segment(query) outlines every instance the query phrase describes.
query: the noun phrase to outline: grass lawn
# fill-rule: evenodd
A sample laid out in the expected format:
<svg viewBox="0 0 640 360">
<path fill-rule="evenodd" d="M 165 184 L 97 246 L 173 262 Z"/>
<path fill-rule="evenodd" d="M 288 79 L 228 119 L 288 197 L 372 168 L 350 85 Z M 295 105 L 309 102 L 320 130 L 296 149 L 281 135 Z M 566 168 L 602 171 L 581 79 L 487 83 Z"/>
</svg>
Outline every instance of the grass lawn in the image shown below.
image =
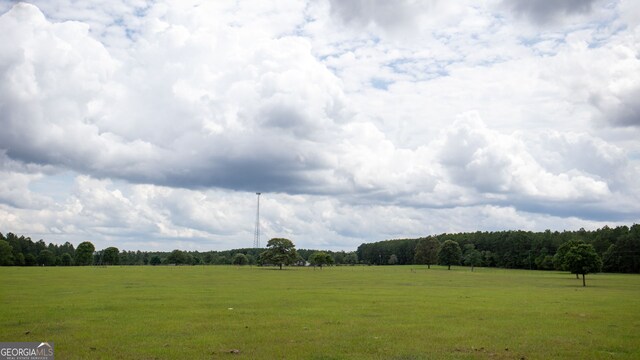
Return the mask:
<svg viewBox="0 0 640 360">
<path fill-rule="evenodd" d="M 587 287 L 568 273 L 477 268 L 473 273 L 467 268 L 434 267 L 430 270 L 419 266 L 337 267 L 314 270 L 310 268 L 290 268 L 280 271 L 269 268 L 220 266 L 168 267 L 117 267 L 98 267 L 0 268 L 0 341 L 48 341 L 54 343 L 57 359 L 369 359 L 640 359 L 640 276 L 612 274 L 587 275 Z"/>
</svg>

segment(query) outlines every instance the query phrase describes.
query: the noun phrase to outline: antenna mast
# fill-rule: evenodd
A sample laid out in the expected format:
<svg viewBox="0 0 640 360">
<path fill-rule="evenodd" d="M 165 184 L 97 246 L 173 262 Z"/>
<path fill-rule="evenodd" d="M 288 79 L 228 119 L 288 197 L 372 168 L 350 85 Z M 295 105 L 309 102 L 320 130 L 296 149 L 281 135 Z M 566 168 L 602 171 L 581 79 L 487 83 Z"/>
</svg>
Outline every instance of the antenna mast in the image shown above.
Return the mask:
<svg viewBox="0 0 640 360">
<path fill-rule="evenodd" d="M 257 191 L 256 196 L 257 194 L 257 203 L 256 222 L 255 227 L 254 242 L 253 247 L 256 248 L 260 248 L 260 197 L 261 193 Z"/>
</svg>

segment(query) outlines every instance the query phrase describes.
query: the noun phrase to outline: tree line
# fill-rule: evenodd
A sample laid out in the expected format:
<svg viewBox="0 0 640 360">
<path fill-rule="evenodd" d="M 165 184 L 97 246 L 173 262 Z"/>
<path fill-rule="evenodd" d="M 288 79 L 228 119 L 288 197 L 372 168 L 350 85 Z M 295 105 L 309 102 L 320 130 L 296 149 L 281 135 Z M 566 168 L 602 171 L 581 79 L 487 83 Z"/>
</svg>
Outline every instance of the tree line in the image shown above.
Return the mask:
<svg viewBox="0 0 640 360">
<path fill-rule="evenodd" d="M 62 245 L 50 243 L 48 245 L 41 239 L 37 241 L 32 241 L 30 237 L 20 236 L 10 232 L 5 235 L 0 232 L 0 266 L 35 266 L 39 265 L 52 266 L 58 265 L 62 266 L 81 265 L 89 265 L 93 264 L 95 249 L 94 245 L 89 242 L 81 242 L 76 249 L 71 243 L 66 242 Z"/>
<path fill-rule="evenodd" d="M 267 260 L 260 255 L 266 250 L 262 248 L 244 248 L 221 251 L 185 251 L 177 249 L 169 252 L 132 251 L 120 250 L 116 247 L 112 247 L 96 250 L 94 245 L 89 241 L 81 242 L 76 249 L 69 241 L 61 245 L 51 243 L 47 244 L 44 240 L 33 241 L 30 237 L 9 232 L 4 235 L 0 232 L 0 266 L 63 266 L 86 265 L 234 265 L 261 265 Z M 292 264 L 303 264 L 307 263 L 321 265 L 331 264 L 342 265 L 354 265 L 359 262 L 355 252 L 335 251 L 324 251 L 308 249 L 297 249 L 296 257 Z M 324 256 L 323 261 L 318 253 Z"/>
<path fill-rule="evenodd" d="M 352 265 L 356 264 L 377 265 L 435 264 L 481 266 L 519 269 L 566 270 L 567 265 L 562 260 L 568 244 L 580 242 L 591 245 L 602 262 L 601 270 L 607 272 L 640 273 L 640 225 L 635 223 L 632 227 L 620 226 L 614 228 L 604 227 L 591 232 L 583 229 L 575 231 L 552 232 L 548 230 L 543 232 L 511 231 L 441 234 L 422 238 L 389 240 L 362 244 L 353 252 L 302 249 L 296 250 L 295 260 L 287 261 L 285 265 L 310 263 L 314 265 Z M 235 265 L 273 263 L 273 259 L 265 258 L 263 248 L 247 248 L 207 252 L 175 250 L 169 252 L 125 251 L 112 246 L 97 251 L 90 241 L 79 243 L 76 249 L 69 241 L 61 245 L 51 243 L 46 244 L 42 239 L 34 242 L 31 238 L 10 233 L 0 234 L 0 266 L 42 266 L 101 265 Z M 453 254 L 450 261 L 444 261 L 436 256 L 447 241 L 456 242 L 460 249 L 460 256 Z M 456 250 L 445 248 L 445 253 Z"/>
<path fill-rule="evenodd" d="M 566 270 L 563 255 L 563 245 L 580 242 L 591 246 L 602 262 L 602 272 L 640 273 L 640 225 L 635 223 L 632 227 L 622 226 L 611 228 L 607 226 L 593 231 L 586 230 L 555 232 L 549 230 L 542 232 L 517 231 L 481 232 L 436 235 L 423 238 L 388 240 L 361 244 L 355 252 L 362 263 L 371 265 L 408 264 L 431 264 L 454 265 L 466 264 L 472 266 L 480 266 L 519 269 Z M 460 249 L 460 257 L 452 255 L 453 262 L 449 264 L 443 263 L 437 256 L 438 252 L 448 240 L 457 243 Z M 430 252 L 426 247 L 428 243 Z"/>
</svg>

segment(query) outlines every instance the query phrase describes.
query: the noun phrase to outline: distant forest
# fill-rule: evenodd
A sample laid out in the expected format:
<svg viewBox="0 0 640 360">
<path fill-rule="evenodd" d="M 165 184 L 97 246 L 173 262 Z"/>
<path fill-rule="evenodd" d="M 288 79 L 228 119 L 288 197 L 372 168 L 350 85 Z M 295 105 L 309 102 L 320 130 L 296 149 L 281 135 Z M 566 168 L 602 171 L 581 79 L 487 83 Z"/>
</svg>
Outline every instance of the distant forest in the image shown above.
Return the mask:
<svg viewBox="0 0 640 360">
<path fill-rule="evenodd" d="M 581 241 L 592 245 L 602 260 L 604 272 L 640 273 L 640 225 L 635 223 L 632 227 L 622 226 L 614 228 L 604 227 L 594 231 L 585 230 L 554 232 L 548 230 L 543 232 L 513 231 L 462 233 L 436 235 L 425 238 L 388 240 L 361 244 L 355 252 L 333 251 L 322 250 L 331 256 L 335 265 L 403 265 L 416 264 L 416 247 L 421 240 L 431 238 L 442 244 L 448 240 L 456 241 L 465 253 L 472 251 L 480 255 L 476 266 L 508 268 L 516 269 L 561 270 L 563 266 L 556 255 L 561 245 L 573 241 Z M 124 251 L 111 247 L 96 251 L 90 242 L 80 243 L 77 248 L 68 242 L 61 245 L 51 243 L 47 244 L 42 240 L 34 241 L 29 237 L 19 236 L 9 232 L 4 235 L 0 232 L 0 266 L 33 266 L 110 265 L 217 265 L 234 264 L 241 254 L 246 255 L 241 263 L 258 264 L 260 253 L 266 249 L 250 248 L 204 252 L 175 250 L 168 252 Z M 305 264 L 316 250 L 298 249 L 299 264 Z"/>
<path fill-rule="evenodd" d="M 513 231 L 460 233 L 431 236 L 441 244 L 448 240 L 456 241 L 464 251 L 478 251 L 480 255 L 480 262 L 477 266 L 519 269 L 562 270 L 563 264 L 555 255 L 562 245 L 571 241 L 582 241 L 593 246 L 603 262 L 602 270 L 606 272 L 640 273 L 640 225 L 635 223 L 632 227 L 622 226 L 614 228 L 604 227 L 594 231 L 587 231 L 583 229 L 576 231 L 553 232 L 549 230 L 542 232 Z M 402 264 L 415 264 L 415 248 L 421 239 L 407 239 L 389 240 L 359 245 L 356 253 L 361 263 L 383 265 L 391 263 Z"/>
<path fill-rule="evenodd" d="M 9 232 L 4 235 L 0 232 L 0 266 L 61 266 L 84 265 L 230 265 L 238 258 L 236 254 L 244 254 L 246 258 L 246 263 L 250 265 L 258 264 L 259 256 L 266 249 L 262 248 L 247 248 L 219 251 L 208 251 L 204 252 L 175 250 L 168 252 L 128 251 L 110 247 L 96 251 L 90 242 L 82 242 L 76 249 L 69 241 L 61 245 L 51 243 L 47 244 L 44 240 L 33 241 L 30 237 L 20 236 Z M 331 256 L 335 265 L 354 265 L 358 263 L 355 252 L 335 251 L 323 251 Z M 297 249 L 301 264 L 305 264 L 311 255 L 320 250 Z M 87 251 L 91 255 L 89 259 L 85 259 Z"/>
</svg>

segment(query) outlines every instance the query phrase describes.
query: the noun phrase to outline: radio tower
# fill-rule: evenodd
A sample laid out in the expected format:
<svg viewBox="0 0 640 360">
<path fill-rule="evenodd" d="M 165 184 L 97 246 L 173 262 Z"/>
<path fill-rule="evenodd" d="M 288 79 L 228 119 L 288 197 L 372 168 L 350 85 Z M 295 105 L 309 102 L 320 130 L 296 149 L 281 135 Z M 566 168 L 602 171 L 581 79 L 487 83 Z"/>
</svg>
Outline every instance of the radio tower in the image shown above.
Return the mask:
<svg viewBox="0 0 640 360">
<path fill-rule="evenodd" d="M 257 203 L 256 222 L 255 227 L 254 242 L 253 247 L 256 248 L 260 248 L 260 197 L 261 193 L 257 191 L 256 196 L 257 194 Z"/>
</svg>

